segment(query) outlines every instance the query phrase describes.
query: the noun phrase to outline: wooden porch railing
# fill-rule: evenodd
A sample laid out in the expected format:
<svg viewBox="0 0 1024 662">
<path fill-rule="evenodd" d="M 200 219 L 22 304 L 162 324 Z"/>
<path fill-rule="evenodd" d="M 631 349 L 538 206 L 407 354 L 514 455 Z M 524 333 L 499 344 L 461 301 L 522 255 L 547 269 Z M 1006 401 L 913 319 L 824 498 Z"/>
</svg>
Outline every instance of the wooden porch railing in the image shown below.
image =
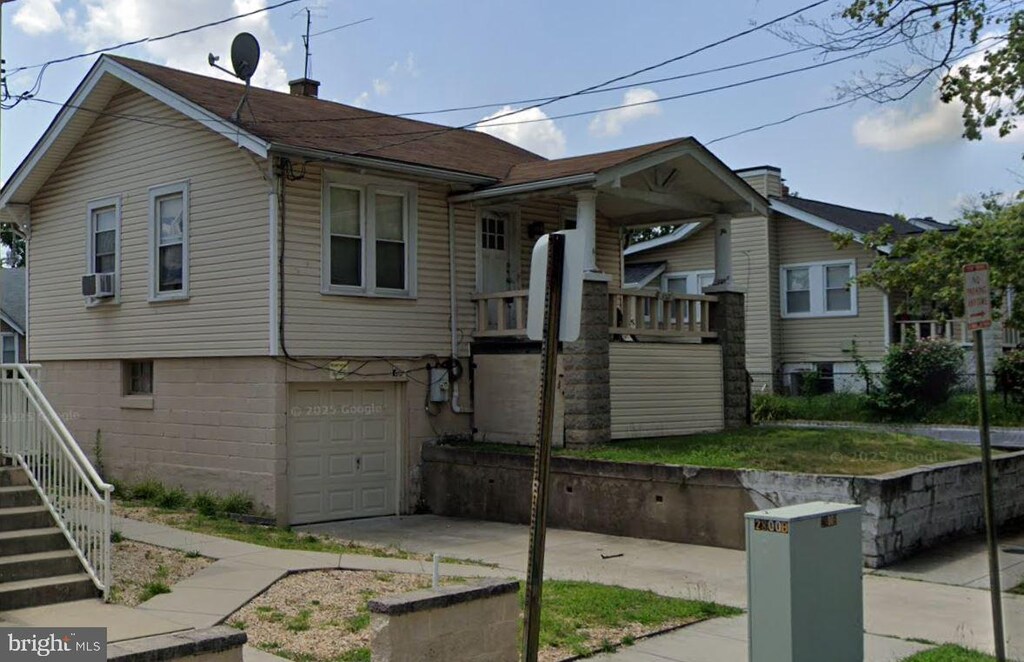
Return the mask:
<svg viewBox="0 0 1024 662">
<path fill-rule="evenodd" d="M 476 305 L 477 317 L 477 328 L 474 335 L 481 338 L 496 337 L 526 337 L 526 322 L 528 289 L 484 294 L 475 294 L 472 298 Z"/>
<path fill-rule="evenodd" d="M 894 342 L 898 343 L 911 338 L 918 340 L 929 338 L 942 338 L 969 345 L 972 341 L 965 320 L 949 320 L 945 321 L 933 320 L 898 320 L 894 322 L 895 332 Z"/>
<path fill-rule="evenodd" d="M 625 335 L 645 337 L 690 338 L 713 338 L 718 336 L 710 327 L 710 315 L 711 305 L 717 302 L 717 297 L 705 295 L 686 295 L 661 292 L 653 289 L 639 290 L 629 290 L 610 288 L 609 293 L 609 306 L 610 334 L 615 335 Z"/>
</svg>

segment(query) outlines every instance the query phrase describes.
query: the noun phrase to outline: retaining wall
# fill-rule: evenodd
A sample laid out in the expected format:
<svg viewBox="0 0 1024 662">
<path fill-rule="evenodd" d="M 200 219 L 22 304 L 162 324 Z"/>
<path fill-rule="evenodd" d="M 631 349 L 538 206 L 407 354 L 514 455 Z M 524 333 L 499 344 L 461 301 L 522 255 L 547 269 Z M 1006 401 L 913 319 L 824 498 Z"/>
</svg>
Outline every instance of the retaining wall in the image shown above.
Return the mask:
<svg viewBox="0 0 1024 662">
<path fill-rule="evenodd" d="M 815 501 L 857 503 L 864 507 L 862 542 L 863 563 L 870 567 L 882 567 L 943 541 L 983 530 L 980 460 L 951 462 L 873 476 L 845 476 L 623 463 L 557 457 L 552 459 L 552 480 L 549 519 L 550 526 L 609 534 L 740 549 L 744 548 L 743 514 L 749 511 Z M 515 454 L 433 445 L 423 448 L 423 502 L 434 514 L 519 523 L 529 522 L 533 457 L 528 454 Z M 1024 520 L 1024 451 L 996 457 L 996 510 L 999 523 Z"/>
</svg>

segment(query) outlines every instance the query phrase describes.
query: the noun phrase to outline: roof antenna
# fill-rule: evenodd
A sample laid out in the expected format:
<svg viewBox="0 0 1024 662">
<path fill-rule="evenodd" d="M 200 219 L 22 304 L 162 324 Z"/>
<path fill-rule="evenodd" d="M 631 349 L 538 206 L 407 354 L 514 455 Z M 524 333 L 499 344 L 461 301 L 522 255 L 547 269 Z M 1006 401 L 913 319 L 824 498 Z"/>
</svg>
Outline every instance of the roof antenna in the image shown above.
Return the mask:
<svg viewBox="0 0 1024 662">
<path fill-rule="evenodd" d="M 305 8 L 306 16 L 306 29 L 305 33 L 302 37 L 304 45 L 305 56 L 304 73 L 304 78 L 308 79 L 310 74 L 310 60 L 311 56 L 310 51 L 311 10 L 307 7 Z"/>
<path fill-rule="evenodd" d="M 251 85 L 251 79 L 257 68 L 260 56 L 260 47 L 256 38 L 250 33 L 244 32 L 239 34 L 232 40 L 231 53 L 232 72 L 216 63 L 221 59 L 210 52 L 208 56 L 208 64 L 213 67 L 225 72 L 231 74 L 245 82 L 245 91 L 233 114 L 233 120 L 239 124 L 242 107 L 247 105 L 255 123 L 256 119 L 248 100 L 248 96 Z"/>
</svg>

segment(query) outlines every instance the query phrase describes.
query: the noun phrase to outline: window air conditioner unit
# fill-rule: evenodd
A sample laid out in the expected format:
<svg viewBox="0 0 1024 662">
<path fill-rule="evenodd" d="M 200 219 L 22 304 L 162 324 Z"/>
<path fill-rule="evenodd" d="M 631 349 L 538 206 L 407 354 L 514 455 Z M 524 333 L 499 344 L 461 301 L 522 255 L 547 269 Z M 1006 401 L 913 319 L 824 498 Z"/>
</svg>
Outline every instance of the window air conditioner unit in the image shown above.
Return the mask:
<svg viewBox="0 0 1024 662">
<path fill-rule="evenodd" d="M 101 273 L 99 274 L 90 274 L 82 277 L 82 292 L 83 296 L 95 298 L 110 298 L 114 296 L 115 273 Z"/>
</svg>

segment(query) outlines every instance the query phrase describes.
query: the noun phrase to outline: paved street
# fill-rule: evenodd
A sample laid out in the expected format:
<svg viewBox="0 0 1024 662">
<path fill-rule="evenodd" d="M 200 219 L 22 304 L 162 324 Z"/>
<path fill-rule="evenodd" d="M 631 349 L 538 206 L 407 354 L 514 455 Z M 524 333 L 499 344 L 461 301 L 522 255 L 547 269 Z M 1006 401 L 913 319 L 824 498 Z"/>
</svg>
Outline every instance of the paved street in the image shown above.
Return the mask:
<svg viewBox="0 0 1024 662">
<path fill-rule="evenodd" d="M 830 427 L 901 432 L 969 445 L 980 445 L 978 427 L 946 425 L 904 425 L 807 421 L 785 421 L 777 424 L 773 423 L 768 425 L 784 427 Z M 996 448 L 1011 449 L 1024 449 L 1024 428 L 1003 428 L 997 427 L 990 430 L 992 443 Z"/>
</svg>

